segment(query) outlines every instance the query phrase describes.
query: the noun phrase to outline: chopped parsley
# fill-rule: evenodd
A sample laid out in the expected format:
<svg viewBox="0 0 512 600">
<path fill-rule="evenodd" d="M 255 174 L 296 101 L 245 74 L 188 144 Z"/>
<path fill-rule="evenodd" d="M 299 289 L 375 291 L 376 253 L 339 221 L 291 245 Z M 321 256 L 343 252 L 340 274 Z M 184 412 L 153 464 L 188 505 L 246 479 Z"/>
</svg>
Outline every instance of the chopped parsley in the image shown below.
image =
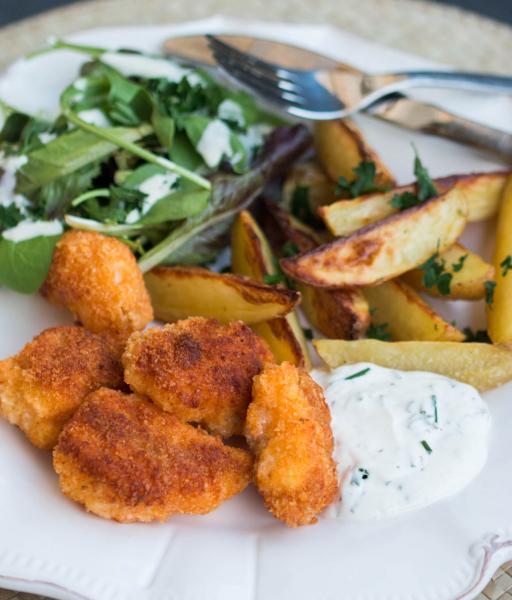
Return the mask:
<svg viewBox="0 0 512 600">
<path fill-rule="evenodd" d="M 265 283 L 269 285 L 273 285 L 286 282 L 286 278 L 284 274 L 282 273 L 277 273 L 273 274 L 268 274 L 263 277 L 264 284 Z"/>
<path fill-rule="evenodd" d="M 376 325 L 373 323 L 371 323 L 366 332 L 366 337 L 370 339 L 375 339 L 383 341 L 391 341 L 391 335 L 386 330 L 388 327 L 388 323 L 384 323 L 380 325 Z"/>
<path fill-rule="evenodd" d="M 297 245 L 293 242 L 289 240 L 283 244 L 281 251 L 282 256 L 286 257 L 290 257 L 294 256 L 299 253 L 299 249 Z"/>
<path fill-rule="evenodd" d="M 511 255 L 507 255 L 507 256 L 500 264 L 500 265 L 502 269 L 502 276 L 505 277 L 512 268 L 512 257 Z"/>
<path fill-rule="evenodd" d="M 485 281 L 484 285 L 485 289 L 485 300 L 486 304 L 490 306 L 493 304 L 494 298 L 494 294 L 496 286 L 497 285 L 495 281 L 487 280 L 489 281 Z"/>
<path fill-rule="evenodd" d="M 421 161 L 417 152 L 415 152 L 414 171 L 416 179 L 415 192 L 407 191 L 400 194 L 395 194 L 391 200 L 391 206 L 400 210 L 404 210 L 416 206 L 437 195 L 438 193 L 427 169 Z"/>
<path fill-rule="evenodd" d="M 453 275 L 445 270 L 446 262 L 442 259 L 439 258 L 439 253 L 436 253 L 422 265 L 419 268 L 424 271 L 422 282 L 426 288 L 432 288 L 436 287 L 441 295 L 449 295 Z"/>
<path fill-rule="evenodd" d="M 436 395 L 432 395 L 431 398 L 433 404 L 434 412 L 434 421 L 437 425 L 438 421 L 438 414 L 437 397 Z"/>
<path fill-rule="evenodd" d="M 432 453 L 432 449 L 429 444 L 425 440 L 421 440 L 421 444 L 427 453 L 430 454 Z"/>
<path fill-rule="evenodd" d="M 370 474 L 369 475 L 369 471 L 365 468 L 360 467 L 352 472 L 352 476 L 350 482 L 351 485 L 360 486 L 362 481 L 368 479 Z"/>
<path fill-rule="evenodd" d="M 365 375 L 371 370 L 369 366 L 368 368 L 362 370 L 351 375 L 347 377 L 345 377 L 345 380 L 351 380 Z"/>
<path fill-rule="evenodd" d="M 460 256 L 457 262 L 452 264 L 452 268 L 454 272 L 459 272 L 463 269 L 464 265 L 465 262 L 468 257 L 468 254 Z"/>
<path fill-rule="evenodd" d="M 492 343 L 486 330 L 479 330 L 473 331 L 470 327 L 466 327 L 462 330 L 465 336 L 465 342 L 491 343 Z"/>
<path fill-rule="evenodd" d="M 389 190 L 391 186 L 387 185 L 378 185 L 375 180 L 377 175 L 375 162 L 369 161 L 363 161 L 356 167 L 353 170 L 355 177 L 350 183 L 344 176 L 340 176 L 335 190 L 338 194 L 344 192 L 348 194 L 350 198 L 354 198 L 366 194 L 374 192 L 384 192 Z"/>
<path fill-rule="evenodd" d="M 303 332 L 306 339 L 308 340 L 312 340 L 314 336 L 313 334 L 313 330 L 309 328 L 303 328 Z"/>
<path fill-rule="evenodd" d="M 293 216 L 294 216 L 302 222 L 313 227 L 318 227 L 321 223 L 318 217 L 313 213 L 309 200 L 309 186 L 297 186 L 294 191 L 291 200 L 290 210 Z"/>
</svg>

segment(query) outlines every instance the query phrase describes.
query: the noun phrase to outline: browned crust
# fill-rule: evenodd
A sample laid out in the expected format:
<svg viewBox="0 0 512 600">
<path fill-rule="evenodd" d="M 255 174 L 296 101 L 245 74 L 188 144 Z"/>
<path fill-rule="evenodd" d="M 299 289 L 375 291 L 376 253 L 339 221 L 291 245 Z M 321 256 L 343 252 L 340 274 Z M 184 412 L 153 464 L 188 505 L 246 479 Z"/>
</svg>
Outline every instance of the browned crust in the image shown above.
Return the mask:
<svg viewBox="0 0 512 600">
<path fill-rule="evenodd" d="M 199 514 L 210 512 L 226 499 L 242 490 L 249 483 L 252 461 L 246 451 L 225 446 L 219 439 L 189 425 L 182 423 L 175 417 L 162 411 L 148 401 L 133 395 L 127 395 L 103 388 L 92 394 L 80 408 L 62 432 L 54 452 L 54 467 L 59 475 L 62 489 L 71 498 L 85 505 L 87 509 L 101 516 L 127 522 L 136 521 L 163 520 L 174 513 L 192 513 Z"/>
</svg>

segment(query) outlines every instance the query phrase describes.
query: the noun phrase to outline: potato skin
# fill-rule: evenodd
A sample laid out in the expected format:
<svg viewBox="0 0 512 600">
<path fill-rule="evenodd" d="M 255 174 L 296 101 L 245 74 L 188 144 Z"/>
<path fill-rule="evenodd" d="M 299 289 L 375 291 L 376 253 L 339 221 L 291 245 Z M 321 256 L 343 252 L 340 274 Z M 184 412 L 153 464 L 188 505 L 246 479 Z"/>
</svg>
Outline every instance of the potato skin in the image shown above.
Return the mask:
<svg viewBox="0 0 512 600">
<path fill-rule="evenodd" d="M 134 334 L 129 339 L 122 359 L 125 369 L 125 380 L 135 392 L 147 396 L 163 409 L 174 414 L 182 420 L 199 423 L 209 431 L 225 437 L 242 433 L 246 410 L 251 398 L 252 377 L 259 373 L 265 364 L 273 361 L 272 355 L 265 343 L 240 321 L 222 325 L 217 320 L 194 317 L 176 323 Z"/>
<path fill-rule="evenodd" d="M 22 429 L 32 443 L 38 447 L 48 449 L 53 447 L 63 426 L 89 393 L 103 386 L 117 387 L 122 384 L 122 368 L 106 336 L 91 333 L 81 327 L 70 326 L 47 329 L 37 336 L 16 355 L 0 362 L 0 413 L 8 420 Z"/>
<path fill-rule="evenodd" d="M 67 307 L 86 328 L 93 332 L 107 332 L 124 341 L 134 331 L 141 330 L 154 318 L 149 296 L 135 258 L 127 246 L 117 239 L 92 232 L 72 230 L 65 233 L 57 245 L 48 276 L 41 289 L 42 295 L 55 305 Z"/>
<path fill-rule="evenodd" d="M 54 467 L 59 477 L 62 491 L 72 499 L 84 505 L 87 510 L 100 516 L 126 523 L 140 521 L 163 521 L 174 513 L 203 514 L 212 511 L 224 501 L 243 490 L 250 481 L 252 461 L 249 453 L 245 450 L 224 446 L 221 440 L 180 421 L 143 398 L 103 388 L 91 394 L 64 429 L 53 454 Z"/>
<path fill-rule="evenodd" d="M 315 523 L 317 515 L 335 499 L 338 491 L 335 464 L 332 458 L 333 444 L 329 410 L 324 400 L 321 388 L 312 380 L 306 372 L 288 363 L 283 363 L 279 366 L 268 365 L 263 372 L 254 379 L 253 390 L 253 401 L 248 409 L 245 433 L 249 444 L 256 455 L 255 482 L 264 499 L 266 505 L 273 515 L 291 527 Z"/>
</svg>

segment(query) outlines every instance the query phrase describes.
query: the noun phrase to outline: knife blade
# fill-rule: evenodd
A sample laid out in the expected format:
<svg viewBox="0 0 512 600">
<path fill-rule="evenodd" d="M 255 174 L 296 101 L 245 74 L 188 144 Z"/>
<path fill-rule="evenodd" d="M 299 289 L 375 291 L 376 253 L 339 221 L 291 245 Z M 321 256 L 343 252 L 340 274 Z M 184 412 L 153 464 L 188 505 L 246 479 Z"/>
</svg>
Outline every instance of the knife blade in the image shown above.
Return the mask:
<svg viewBox="0 0 512 600">
<path fill-rule="evenodd" d="M 424 103 L 401 94 L 392 94 L 381 99 L 363 111 L 369 115 L 408 129 L 442 137 L 490 151 L 507 162 L 512 162 L 512 134 L 464 118 L 433 104 Z M 286 43 L 246 36 L 234 35 L 221 35 L 221 39 L 241 50 L 255 55 L 260 58 L 289 68 L 312 69 L 322 68 L 347 70 L 358 73 L 363 73 L 351 65 L 331 59 L 318 53 Z M 193 35 L 166 39 L 163 44 L 163 50 L 166 55 L 176 60 L 200 67 L 213 68 L 216 64 L 205 36 L 201 35 Z"/>
</svg>

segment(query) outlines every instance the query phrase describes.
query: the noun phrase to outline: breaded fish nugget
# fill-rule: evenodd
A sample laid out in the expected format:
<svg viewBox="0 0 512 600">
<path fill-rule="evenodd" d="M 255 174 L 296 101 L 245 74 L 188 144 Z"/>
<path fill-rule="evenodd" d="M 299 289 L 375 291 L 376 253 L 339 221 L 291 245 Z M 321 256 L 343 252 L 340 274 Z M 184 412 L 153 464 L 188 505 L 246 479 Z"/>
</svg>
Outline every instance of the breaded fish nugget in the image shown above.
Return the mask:
<svg viewBox="0 0 512 600">
<path fill-rule="evenodd" d="M 149 295 L 145 287 L 142 274 L 133 255 L 127 246 L 119 240 L 93 232 L 72 230 L 64 234 L 56 247 L 48 276 L 41 289 L 41 293 L 51 302 L 59 306 L 67 307 L 86 328 L 93 332 L 108 332 L 124 341 L 133 331 L 142 330 L 153 318 L 153 312 Z"/>
<path fill-rule="evenodd" d="M 125 380 L 135 392 L 147 396 L 165 410 L 174 414 L 181 420 L 202 424 L 208 431 L 227 437 L 242 433 L 247 407 L 251 399 L 252 378 L 261 371 L 265 363 L 273 361 L 272 354 L 264 342 L 254 334 L 252 330 L 240 321 L 222 325 L 214 319 L 194 317 L 141 333 L 135 333 L 129 339 L 122 359 L 125 370 Z"/>
<path fill-rule="evenodd" d="M 163 521 L 174 513 L 203 514 L 212 511 L 223 502 L 243 490 L 251 480 L 252 459 L 248 451 L 225 446 L 219 438 L 211 436 L 202 430 L 181 422 L 174 416 L 163 411 L 150 402 L 133 394 L 127 395 L 109 389 L 101 389 L 91 394 L 64 428 L 54 452 L 54 467 L 59 476 L 62 491 L 72 499 L 84 505 L 87 510 L 102 517 L 128 523 L 135 522 Z"/>
<path fill-rule="evenodd" d="M 288 363 L 284 363 L 279 366 L 268 365 L 261 374 L 255 377 L 253 387 L 253 401 L 248 409 L 245 433 L 250 446 L 256 454 L 255 482 L 268 508 L 274 516 L 292 527 L 316 522 L 316 516 L 334 500 L 337 494 L 337 483 L 335 465 L 332 457 L 333 439 L 330 424 L 330 414 L 321 389 L 306 372 Z"/>
<path fill-rule="evenodd" d="M 89 393 L 103 386 L 117 387 L 123 383 L 122 367 L 105 336 L 91 333 L 79 326 L 49 328 L 37 336 L 16 355 L 0 362 L 0 413 L 8 420 L 19 427 L 35 446 L 46 449 L 53 447 L 63 426 Z"/>
</svg>

